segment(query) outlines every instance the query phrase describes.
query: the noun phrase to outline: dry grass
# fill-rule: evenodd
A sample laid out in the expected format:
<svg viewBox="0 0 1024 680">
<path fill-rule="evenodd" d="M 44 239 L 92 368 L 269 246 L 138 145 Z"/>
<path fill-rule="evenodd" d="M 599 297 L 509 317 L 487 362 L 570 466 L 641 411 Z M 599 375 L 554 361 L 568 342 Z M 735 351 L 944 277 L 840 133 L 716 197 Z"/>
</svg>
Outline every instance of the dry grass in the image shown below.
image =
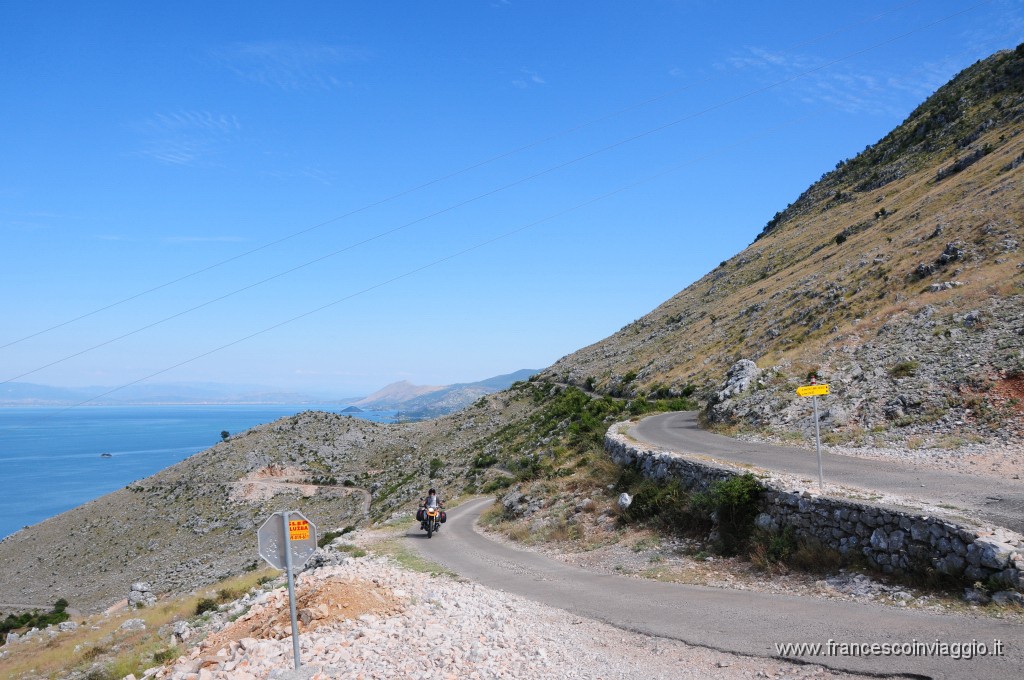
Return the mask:
<svg viewBox="0 0 1024 680">
<path fill-rule="evenodd" d="M 656 384 L 717 385 L 726 369 L 739 357 L 753 358 L 763 367 L 788 363 L 794 378 L 817 368 L 826 351 L 844 336 L 870 337 L 894 317 L 913 314 L 928 304 L 947 314 L 982 306 L 992 298 L 1024 292 L 1024 270 L 1019 270 L 1020 252 L 1002 252 L 999 245 L 1003 232 L 1019 238 L 1024 207 L 1021 193 L 1014 185 L 1019 173 L 1000 172 L 1001 166 L 1024 151 L 1024 137 L 999 129 L 980 136 L 973 145 L 991 144 L 997 151 L 937 183 L 936 168 L 950 164 L 951 158 L 936 158 L 911 174 L 872 191 L 854 191 L 852 186 L 836 186 L 852 199 L 838 204 L 823 200 L 805 209 L 648 315 L 605 341 L 560 361 L 555 368 L 593 377 L 599 387 L 614 375 L 644 369 L 640 392 Z M 948 242 L 959 241 L 968 255 L 922 279 L 912 274 L 919 263 L 934 263 Z M 929 283 L 958 280 L 964 286 L 941 292 L 926 292 Z M 835 243 L 834 236 L 852 228 L 852 232 L 843 243 Z M 658 332 L 657 340 L 650 340 L 652 330 Z"/>
<path fill-rule="evenodd" d="M 479 521 L 481 525 L 489 527 L 500 523 L 504 518 L 504 509 L 500 503 L 494 503 L 483 511 L 480 515 Z"/>
<path fill-rule="evenodd" d="M 708 585 L 708 579 L 706 574 L 699 570 L 685 567 L 678 567 L 660 566 L 648 569 L 640 573 L 641 577 L 652 580 L 669 583 L 674 583 L 692 585 Z"/>
<path fill-rule="evenodd" d="M 370 552 L 377 554 L 388 556 L 404 568 L 414 572 L 457 577 L 455 573 L 440 564 L 426 559 L 410 547 L 404 537 L 404 530 L 402 533 L 383 540 L 375 541 L 367 547 Z"/>
<path fill-rule="evenodd" d="M 170 645 L 156 634 L 160 627 L 175 621 L 191 618 L 194 614 L 197 602 L 204 597 L 216 597 L 220 594 L 240 596 L 255 587 L 261 580 L 280 572 L 267 569 L 230 578 L 201 593 L 162 601 L 152 607 L 140 609 L 123 609 L 110 615 L 96 615 L 77 621 L 80 625 L 75 631 L 65 632 L 43 642 L 27 641 L 1 647 L 10 654 L 0 661 L 0 677 L 13 679 L 22 678 L 64 678 L 73 669 L 86 668 L 98 662 L 103 664 L 104 670 L 96 674 L 97 678 L 122 678 L 131 673 L 139 674 L 153 664 L 154 655 L 173 651 Z M 146 625 L 145 631 L 121 631 L 120 626 L 129 619 L 142 619 Z"/>
</svg>

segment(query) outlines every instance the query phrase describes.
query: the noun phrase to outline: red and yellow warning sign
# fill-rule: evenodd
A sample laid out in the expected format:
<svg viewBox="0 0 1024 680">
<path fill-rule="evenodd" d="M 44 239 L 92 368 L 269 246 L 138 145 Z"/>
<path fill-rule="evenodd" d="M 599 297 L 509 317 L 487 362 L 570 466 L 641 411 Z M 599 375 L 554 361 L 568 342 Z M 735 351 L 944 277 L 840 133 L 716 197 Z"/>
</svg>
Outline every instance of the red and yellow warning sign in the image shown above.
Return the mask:
<svg viewBox="0 0 1024 680">
<path fill-rule="evenodd" d="M 310 525 L 308 520 L 304 519 L 293 519 L 289 521 L 289 540 L 294 541 L 309 540 L 310 530 Z"/>
</svg>

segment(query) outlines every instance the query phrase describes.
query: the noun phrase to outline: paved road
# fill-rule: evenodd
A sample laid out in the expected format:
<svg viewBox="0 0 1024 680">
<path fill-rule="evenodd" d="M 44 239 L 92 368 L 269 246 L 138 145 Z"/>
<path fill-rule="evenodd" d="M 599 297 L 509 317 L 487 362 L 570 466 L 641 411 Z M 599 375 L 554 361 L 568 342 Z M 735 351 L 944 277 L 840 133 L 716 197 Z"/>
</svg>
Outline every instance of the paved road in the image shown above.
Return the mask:
<svg viewBox="0 0 1024 680">
<path fill-rule="evenodd" d="M 824 480 L 846 486 L 881 491 L 923 500 L 937 506 L 953 506 L 969 515 L 1024 534 L 1024 481 L 989 477 L 972 477 L 963 474 L 911 467 L 905 464 L 831 454 L 822 450 Z M 801 475 L 816 483 L 818 476 L 817 460 L 814 450 L 747 442 L 707 432 L 698 428 L 695 412 L 675 412 L 646 418 L 629 428 L 629 436 L 652 445 L 677 452 L 708 455 L 725 461 L 750 464 L 766 469 Z"/>
<path fill-rule="evenodd" d="M 666 583 L 594 573 L 489 540 L 473 530 L 472 524 L 491 499 L 474 500 L 450 511 L 444 530 L 429 541 L 421 531 L 410 531 L 407 539 L 421 554 L 474 581 L 632 631 L 744 655 L 776 658 L 775 643 L 825 643 L 830 639 L 843 643 L 954 643 L 985 642 L 991 650 L 994 639 L 1004 644 L 1005 655 L 959 660 L 936 656 L 800 657 L 801 661 L 816 663 L 837 669 L 876 674 L 910 674 L 938 678 L 1008 678 L 1024 676 L 1024 626 L 996 620 L 932 615 L 918 611 L 879 606 Z"/>
</svg>

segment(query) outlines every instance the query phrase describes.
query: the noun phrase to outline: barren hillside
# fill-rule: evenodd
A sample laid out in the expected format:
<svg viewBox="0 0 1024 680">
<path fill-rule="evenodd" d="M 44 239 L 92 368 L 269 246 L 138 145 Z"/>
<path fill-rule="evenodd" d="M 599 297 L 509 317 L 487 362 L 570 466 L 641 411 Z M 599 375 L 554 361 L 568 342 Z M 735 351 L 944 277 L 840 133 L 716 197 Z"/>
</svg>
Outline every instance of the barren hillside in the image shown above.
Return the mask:
<svg viewBox="0 0 1024 680">
<path fill-rule="evenodd" d="M 1019 248 L 1024 237 L 1024 46 L 997 54 L 965 70 L 916 109 L 901 126 L 855 158 L 840 163 L 770 221 L 751 245 L 663 304 L 605 340 L 563 358 L 541 375 L 604 393 L 625 395 L 680 394 L 690 385 L 710 399 L 733 363 L 748 358 L 766 371 L 745 396 L 717 414 L 758 427 L 786 428 L 793 388 L 814 372 L 839 388 L 834 401 L 842 428 L 880 432 L 923 423 L 947 435 L 972 424 L 971 437 L 994 438 L 1007 434 L 1016 417 L 1024 363 L 1024 259 Z"/>
</svg>

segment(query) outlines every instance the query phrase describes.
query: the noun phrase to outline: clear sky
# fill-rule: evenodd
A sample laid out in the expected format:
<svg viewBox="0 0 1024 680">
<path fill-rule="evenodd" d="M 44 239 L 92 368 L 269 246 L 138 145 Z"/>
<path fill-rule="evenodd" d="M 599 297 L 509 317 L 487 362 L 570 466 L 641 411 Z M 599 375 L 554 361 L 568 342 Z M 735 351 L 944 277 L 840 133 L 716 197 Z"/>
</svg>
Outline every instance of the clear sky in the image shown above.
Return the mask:
<svg viewBox="0 0 1024 680">
<path fill-rule="evenodd" d="M 473 381 L 522 368 L 541 368 L 637 319 L 752 242 L 765 223 L 830 168 L 883 137 L 939 86 L 974 61 L 1024 41 L 1024 6 L 1018 1 L 717 2 L 706 0 L 518 0 L 195 2 L 0 0 L 0 381 L 115 386 L 136 381 L 247 383 L 358 396 L 400 379 L 429 385 Z"/>
</svg>

